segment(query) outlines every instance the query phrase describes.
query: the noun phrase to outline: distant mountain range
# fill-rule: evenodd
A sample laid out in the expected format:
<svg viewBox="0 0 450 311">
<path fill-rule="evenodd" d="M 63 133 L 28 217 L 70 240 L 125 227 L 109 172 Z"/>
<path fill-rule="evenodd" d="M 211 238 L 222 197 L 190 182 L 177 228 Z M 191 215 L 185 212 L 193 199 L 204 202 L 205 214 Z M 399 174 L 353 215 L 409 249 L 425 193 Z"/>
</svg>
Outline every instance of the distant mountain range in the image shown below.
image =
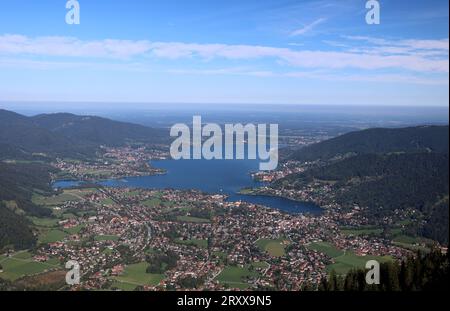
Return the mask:
<svg viewBox="0 0 450 311">
<path fill-rule="evenodd" d="M 168 142 L 168 133 L 160 129 L 154 129 L 139 125 L 109 120 L 104 118 L 88 116 L 79 116 L 65 113 L 40 115 L 32 117 L 27 117 L 10 111 L 0 110 L 0 159 L 14 158 L 19 159 L 27 159 L 44 154 L 49 157 L 60 156 L 79 158 L 92 157 L 101 145 L 118 146 L 128 143 L 136 143 L 159 144 Z"/>
</svg>

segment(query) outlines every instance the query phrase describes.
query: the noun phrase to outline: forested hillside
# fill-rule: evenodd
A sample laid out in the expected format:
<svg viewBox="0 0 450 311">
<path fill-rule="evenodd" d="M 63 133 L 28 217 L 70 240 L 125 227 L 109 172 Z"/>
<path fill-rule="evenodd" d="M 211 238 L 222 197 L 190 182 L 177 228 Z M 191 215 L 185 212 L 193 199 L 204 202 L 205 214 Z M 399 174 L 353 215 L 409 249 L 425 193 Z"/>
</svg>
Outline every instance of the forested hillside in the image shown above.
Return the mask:
<svg viewBox="0 0 450 311">
<path fill-rule="evenodd" d="M 31 118 L 32 122 L 36 125 L 49 131 L 63 136 L 76 142 L 86 143 L 97 145 L 119 146 L 129 142 L 139 142 L 155 144 L 160 143 L 167 143 L 168 139 L 168 132 L 160 129 L 154 129 L 139 125 L 115 121 L 99 117 L 91 116 L 81 116 L 65 113 L 57 114 L 45 114 L 36 116 Z"/>
<path fill-rule="evenodd" d="M 423 254 L 419 253 L 415 257 L 411 257 L 399 264 L 392 262 L 381 264 L 380 271 L 380 285 L 368 285 L 366 281 L 366 270 L 358 269 L 352 270 L 345 276 L 340 276 L 332 271 L 328 279 L 323 281 L 319 288 L 322 291 L 448 291 L 449 287 L 449 272 L 450 265 L 448 253 L 443 255 L 438 249 L 428 254 Z"/>
<path fill-rule="evenodd" d="M 350 208 L 356 205 L 361 207 L 365 216 L 375 225 L 383 225 L 385 217 L 391 217 L 399 211 L 414 210 L 418 212 L 416 222 L 408 229 L 412 234 L 416 234 L 436 240 L 444 244 L 448 244 L 449 228 L 449 206 L 448 202 L 449 186 L 448 126 L 432 126 L 401 129 L 375 129 L 352 133 L 302 149 L 294 155 L 294 159 L 307 160 L 322 159 L 322 162 L 303 173 L 290 175 L 274 183 L 272 187 L 300 190 L 317 180 L 329 183 L 333 190 L 333 199 L 342 206 Z"/>
<path fill-rule="evenodd" d="M 34 244 L 35 239 L 30 228 L 30 224 L 23 215 L 38 216 L 50 216 L 51 210 L 36 205 L 32 203 L 32 198 L 33 192 L 47 193 L 51 193 L 49 172 L 54 170 L 46 165 L 36 163 L 30 164 L 9 164 L 0 162 L 0 250 L 3 246 L 12 245 L 17 249 L 27 248 Z"/>
<path fill-rule="evenodd" d="M 84 159 L 94 157 L 101 145 L 112 146 L 120 146 L 129 143 L 164 144 L 168 144 L 169 135 L 165 130 L 155 129 L 128 123 L 114 121 L 103 118 L 87 116 L 78 116 L 70 114 L 51 114 L 32 117 L 26 117 L 16 113 L 0 109 L 0 159 L 19 159 L 26 160 L 40 158 L 49 159 L 57 156 Z"/>
<path fill-rule="evenodd" d="M 379 128 L 371 129 L 349 133 L 326 141 L 303 148 L 297 151 L 292 155 L 292 159 L 303 161 L 328 160 L 334 157 L 341 156 L 348 156 L 364 154 L 404 152 L 429 152 L 448 153 L 449 149 L 449 126 L 422 126 L 417 127 L 394 129 L 383 129 Z"/>
</svg>

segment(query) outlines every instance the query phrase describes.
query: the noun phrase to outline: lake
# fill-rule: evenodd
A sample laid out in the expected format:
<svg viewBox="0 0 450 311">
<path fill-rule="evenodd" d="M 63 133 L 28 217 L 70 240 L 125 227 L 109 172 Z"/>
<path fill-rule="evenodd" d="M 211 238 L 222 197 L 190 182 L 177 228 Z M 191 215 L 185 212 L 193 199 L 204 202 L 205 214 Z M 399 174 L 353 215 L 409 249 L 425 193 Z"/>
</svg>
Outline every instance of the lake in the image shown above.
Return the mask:
<svg viewBox="0 0 450 311">
<path fill-rule="evenodd" d="M 257 195 L 257 196 L 238 194 L 240 189 L 260 186 L 262 184 L 253 180 L 250 174 L 258 170 L 259 161 L 253 160 L 162 160 L 160 161 L 151 161 L 152 166 L 166 170 L 166 175 L 145 176 L 133 177 L 119 179 L 115 179 L 99 182 L 99 184 L 109 187 L 119 187 L 153 189 L 178 189 L 183 190 L 196 189 L 208 193 L 218 193 L 228 195 L 231 202 L 242 201 L 261 205 L 291 213 L 299 213 L 320 214 L 323 210 L 318 206 L 312 203 L 294 201 L 285 198 Z M 54 183 L 54 187 L 66 188 L 76 185 L 76 182 L 64 181 Z"/>
</svg>

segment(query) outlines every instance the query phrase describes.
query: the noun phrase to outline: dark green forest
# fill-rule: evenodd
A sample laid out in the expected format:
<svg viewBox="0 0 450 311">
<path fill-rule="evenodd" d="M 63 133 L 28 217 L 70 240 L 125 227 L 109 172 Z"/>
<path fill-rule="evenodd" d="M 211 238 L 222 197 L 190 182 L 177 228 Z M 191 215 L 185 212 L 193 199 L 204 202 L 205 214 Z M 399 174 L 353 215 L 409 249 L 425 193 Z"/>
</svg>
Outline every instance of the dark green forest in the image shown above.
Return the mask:
<svg viewBox="0 0 450 311">
<path fill-rule="evenodd" d="M 427 152 L 448 153 L 449 149 L 449 126 L 422 126 L 420 127 L 415 127 L 391 129 L 374 128 L 350 133 L 316 144 L 308 146 L 297 151 L 292 154 L 291 158 L 300 161 L 304 161 L 329 160 L 335 157 L 342 156 L 369 154 L 380 154 L 400 152 L 410 152 L 414 153 Z"/>
<path fill-rule="evenodd" d="M 51 216 L 51 210 L 33 204 L 31 200 L 34 190 L 44 194 L 51 192 L 49 172 L 55 170 L 46 165 L 37 163 L 23 164 L 9 164 L 0 162 L 0 249 L 5 246 L 11 245 L 18 249 L 30 248 L 35 243 L 35 239 L 32 233 L 30 222 L 22 215 L 25 214 L 32 216 Z M 11 202 L 13 206 L 7 206 L 6 202 Z"/>
<path fill-rule="evenodd" d="M 351 208 L 356 205 L 362 207 L 364 215 L 370 220 L 372 225 L 384 226 L 384 217 L 392 217 L 397 211 L 414 210 L 419 212 L 416 220 L 407 228 L 408 233 L 436 240 L 443 244 L 448 244 L 449 228 L 449 208 L 448 199 L 449 189 L 448 126 L 429 126 L 401 129 L 374 129 L 351 133 L 301 149 L 294 154 L 292 159 L 303 160 L 322 159 L 322 162 L 303 173 L 290 175 L 274 183 L 274 188 L 301 189 L 316 180 L 328 182 L 333 189 L 334 200 L 345 208 Z"/>
<path fill-rule="evenodd" d="M 449 291 L 449 253 L 443 254 L 437 249 L 427 254 L 418 253 L 415 257 L 410 257 L 399 264 L 394 262 L 384 263 L 380 265 L 380 285 L 368 285 L 366 281 L 366 270 L 358 269 L 351 270 L 346 276 L 339 276 L 333 270 L 329 275 L 328 279 L 324 279 L 319 288 L 320 291 L 437 291 Z"/>
</svg>

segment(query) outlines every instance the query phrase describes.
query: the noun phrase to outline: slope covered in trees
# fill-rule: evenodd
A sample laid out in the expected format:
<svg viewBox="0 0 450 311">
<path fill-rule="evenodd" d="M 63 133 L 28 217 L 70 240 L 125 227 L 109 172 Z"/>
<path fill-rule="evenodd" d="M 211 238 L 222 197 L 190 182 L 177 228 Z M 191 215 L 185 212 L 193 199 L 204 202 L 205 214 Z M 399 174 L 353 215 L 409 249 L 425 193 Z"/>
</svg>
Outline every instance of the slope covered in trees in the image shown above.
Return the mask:
<svg viewBox="0 0 450 311">
<path fill-rule="evenodd" d="M 0 249 L 6 246 L 10 245 L 17 249 L 23 249 L 31 247 L 35 242 L 35 238 L 33 234 L 28 221 L 23 217 L 17 214 L 6 207 L 4 203 L 0 202 Z"/>
<path fill-rule="evenodd" d="M 290 175 L 274 183 L 273 187 L 299 190 L 318 180 L 328 182 L 333 190 L 333 199 L 345 207 L 352 207 L 357 204 L 364 209 L 363 213 L 375 225 L 382 225 L 385 217 L 391 217 L 399 211 L 412 209 L 418 212 L 421 218 L 414 226 L 408 229 L 411 233 L 434 239 L 444 244 L 448 244 L 449 210 L 448 198 L 449 188 L 448 126 L 432 126 L 401 129 L 376 129 L 352 133 L 308 147 L 297 152 L 294 158 L 311 161 L 322 159 L 321 163 L 302 173 Z"/>
<path fill-rule="evenodd" d="M 30 164 L 9 164 L 0 162 L 0 248 L 11 245 L 18 249 L 27 248 L 31 246 L 35 243 L 35 239 L 32 233 L 29 221 L 22 215 L 39 216 L 51 216 L 51 210 L 33 204 L 32 199 L 33 192 L 47 193 L 51 192 L 49 172 L 54 170 L 46 165 L 36 163 Z"/>
<path fill-rule="evenodd" d="M 328 160 L 338 156 L 343 156 L 379 153 L 412 152 L 431 152 L 448 153 L 449 147 L 449 126 L 422 126 L 417 127 L 394 129 L 387 129 L 377 128 L 354 132 L 349 133 L 326 141 L 303 148 L 295 152 L 291 157 L 296 160 L 303 161 Z"/>
<path fill-rule="evenodd" d="M 168 134 L 164 130 L 151 128 L 140 125 L 115 121 L 99 117 L 91 116 L 81 116 L 65 113 L 57 114 L 45 114 L 36 116 L 31 118 L 32 122 L 36 125 L 49 131 L 63 136 L 73 141 L 98 145 L 119 146 L 128 142 L 159 143 L 167 143 Z"/>
<path fill-rule="evenodd" d="M 417 254 L 417 256 L 409 258 L 401 263 L 400 265 L 394 262 L 383 263 L 380 267 L 380 285 L 368 285 L 366 281 L 366 275 L 367 271 L 359 269 L 350 271 L 346 276 L 339 276 L 332 271 L 328 279 L 324 279 L 318 289 L 322 291 L 418 291 L 449 291 L 449 269 L 450 265 L 448 253 L 443 255 L 438 249 L 428 254 Z"/>
<path fill-rule="evenodd" d="M 168 135 L 165 131 L 128 123 L 114 121 L 104 118 L 85 116 L 78 116 L 70 114 L 53 114 L 28 117 L 12 112 L 0 109 L 0 159 L 29 159 L 39 157 L 54 157 L 89 158 L 95 155 L 101 145 L 114 146 L 120 146 L 125 144 L 138 142 L 151 144 L 168 143 Z"/>
</svg>

